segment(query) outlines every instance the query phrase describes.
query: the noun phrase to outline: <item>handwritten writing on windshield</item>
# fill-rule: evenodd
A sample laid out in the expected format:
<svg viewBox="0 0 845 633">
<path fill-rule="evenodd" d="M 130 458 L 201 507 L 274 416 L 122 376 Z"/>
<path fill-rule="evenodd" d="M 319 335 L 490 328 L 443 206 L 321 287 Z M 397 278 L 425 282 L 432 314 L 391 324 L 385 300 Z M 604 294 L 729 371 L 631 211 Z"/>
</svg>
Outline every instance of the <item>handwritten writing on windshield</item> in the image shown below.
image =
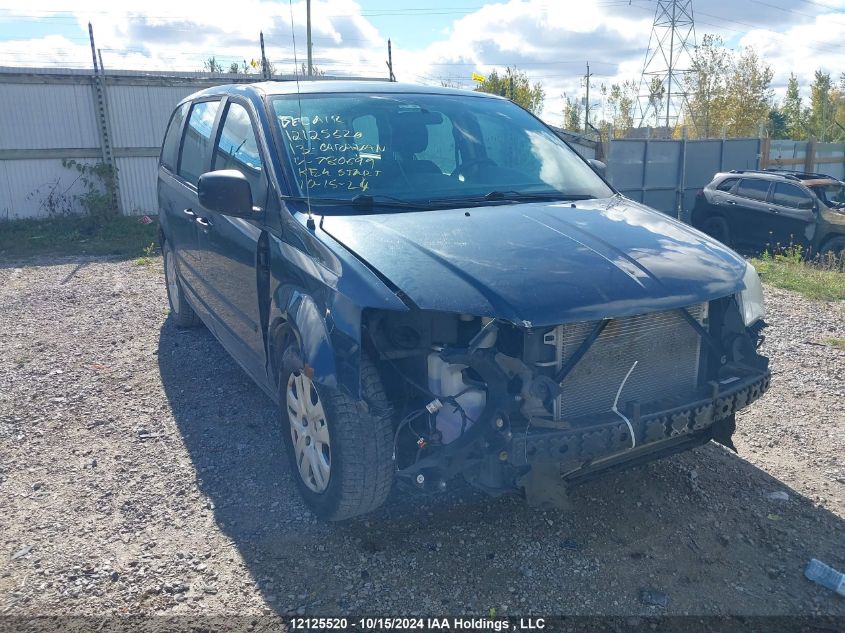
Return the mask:
<svg viewBox="0 0 845 633">
<path fill-rule="evenodd" d="M 363 142 L 363 133 L 347 127 L 340 115 L 302 117 L 282 116 L 278 119 L 293 154 L 293 161 L 299 178 L 309 189 L 342 190 L 365 192 L 370 188 L 370 180 L 383 174 L 377 164 L 385 150 L 385 146 Z"/>
</svg>

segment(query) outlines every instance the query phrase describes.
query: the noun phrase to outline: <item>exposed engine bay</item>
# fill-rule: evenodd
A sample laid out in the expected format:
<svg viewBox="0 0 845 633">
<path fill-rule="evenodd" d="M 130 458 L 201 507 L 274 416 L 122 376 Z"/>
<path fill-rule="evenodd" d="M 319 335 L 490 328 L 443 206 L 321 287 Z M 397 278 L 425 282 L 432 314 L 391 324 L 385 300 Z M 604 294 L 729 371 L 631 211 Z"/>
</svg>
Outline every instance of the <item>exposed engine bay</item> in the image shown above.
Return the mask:
<svg viewBox="0 0 845 633">
<path fill-rule="evenodd" d="M 531 474 L 550 469 L 572 483 L 602 471 L 647 461 L 715 439 L 732 448 L 733 413 L 760 396 L 768 386 L 768 360 L 757 353 L 764 324 L 761 320 L 746 329 L 735 296 L 677 309 L 540 328 L 496 319 L 422 311 L 367 313 L 365 324 L 367 351 L 376 360 L 395 413 L 394 451 L 398 478 L 426 490 L 444 489 L 451 477 L 461 473 L 474 485 L 492 494 L 531 488 Z"/>
</svg>

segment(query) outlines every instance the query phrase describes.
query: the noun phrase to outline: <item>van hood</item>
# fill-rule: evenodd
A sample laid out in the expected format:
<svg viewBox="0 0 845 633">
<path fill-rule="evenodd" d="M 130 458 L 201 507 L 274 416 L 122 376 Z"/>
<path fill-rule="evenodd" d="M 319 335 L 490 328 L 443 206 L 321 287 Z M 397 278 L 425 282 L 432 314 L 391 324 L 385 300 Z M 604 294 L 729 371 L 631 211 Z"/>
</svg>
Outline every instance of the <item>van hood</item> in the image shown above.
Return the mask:
<svg viewBox="0 0 845 633">
<path fill-rule="evenodd" d="M 406 296 L 406 301 L 421 309 L 495 317 L 526 327 L 631 315 L 686 306 L 741 291 L 745 261 L 729 248 L 696 230 L 652 209 L 618 196 L 605 200 L 501 205 L 445 210 L 323 217 L 322 229 Z"/>
</svg>

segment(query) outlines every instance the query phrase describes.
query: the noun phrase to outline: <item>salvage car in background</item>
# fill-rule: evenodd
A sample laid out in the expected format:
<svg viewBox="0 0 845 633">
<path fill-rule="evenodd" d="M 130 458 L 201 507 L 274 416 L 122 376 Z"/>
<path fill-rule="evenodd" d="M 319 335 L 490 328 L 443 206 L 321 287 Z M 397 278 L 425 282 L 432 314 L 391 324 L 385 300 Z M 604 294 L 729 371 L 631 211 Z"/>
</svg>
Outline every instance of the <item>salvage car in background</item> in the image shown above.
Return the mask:
<svg viewBox="0 0 845 633">
<path fill-rule="evenodd" d="M 383 503 L 395 481 L 436 492 L 458 474 L 492 495 L 517 490 L 538 502 L 563 479 L 569 484 L 716 440 L 731 447 L 736 412 L 761 396 L 769 385 L 768 361 L 757 353 L 764 324 L 761 286 L 755 270 L 733 251 L 706 235 L 618 194 L 579 156 L 538 119 L 510 101 L 483 93 L 380 82 L 309 81 L 264 83 L 212 88 L 188 97 L 174 110 L 163 145 L 158 178 L 162 249 L 172 318 L 179 327 L 204 323 L 241 366 L 281 408 L 293 477 L 308 506 L 320 517 L 334 521 L 370 511 Z"/>
<path fill-rule="evenodd" d="M 746 171 L 720 172 L 697 196 L 690 220 L 693 225 L 727 245 L 757 253 L 798 244 L 807 255 L 831 253 L 839 256 L 845 247 L 845 183 L 824 174 L 773 170 L 763 171 Z"/>
</svg>

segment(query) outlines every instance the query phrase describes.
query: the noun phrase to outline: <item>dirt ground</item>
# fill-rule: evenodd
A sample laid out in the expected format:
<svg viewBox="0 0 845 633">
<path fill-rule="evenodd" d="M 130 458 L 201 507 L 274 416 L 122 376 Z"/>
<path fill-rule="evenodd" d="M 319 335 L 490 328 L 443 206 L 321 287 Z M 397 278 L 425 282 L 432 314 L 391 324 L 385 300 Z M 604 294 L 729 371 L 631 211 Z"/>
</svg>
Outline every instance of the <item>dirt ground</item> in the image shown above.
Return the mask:
<svg viewBox="0 0 845 633">
<path fill-rule="evenodd" d="M 771 357 L 774 376 L 770 393 L 739 415 L 736 455 L 714 444 L 580 487 L 573 494 L 572 512 L 535 512 L 516 497 L 490 499 L 458 483 L 442 496 L 424 497 L 395 490 L 384 509 L 362 519 L 339 524 L 317 523 L 297 497 L 283 450 L 276 409 L 205 329 L 178 331 L 169 320 L 160 259 L 149 265 L 100 259 L 67 259 L 0 265 L 0 569 L 0 615 L 115 614 L 489 614 L 598 614 L 611 615 L 696 614 L 845 614 L 845 599 L 807 581 L 801 572 L 812 556 L 845 571 L 845 352 L 824 342 L 829 337 L 845 338 L 845 305 L 810 302 L 793 293 L 766 288 L 770 327 L 763 352 Z"/>
</svg>

